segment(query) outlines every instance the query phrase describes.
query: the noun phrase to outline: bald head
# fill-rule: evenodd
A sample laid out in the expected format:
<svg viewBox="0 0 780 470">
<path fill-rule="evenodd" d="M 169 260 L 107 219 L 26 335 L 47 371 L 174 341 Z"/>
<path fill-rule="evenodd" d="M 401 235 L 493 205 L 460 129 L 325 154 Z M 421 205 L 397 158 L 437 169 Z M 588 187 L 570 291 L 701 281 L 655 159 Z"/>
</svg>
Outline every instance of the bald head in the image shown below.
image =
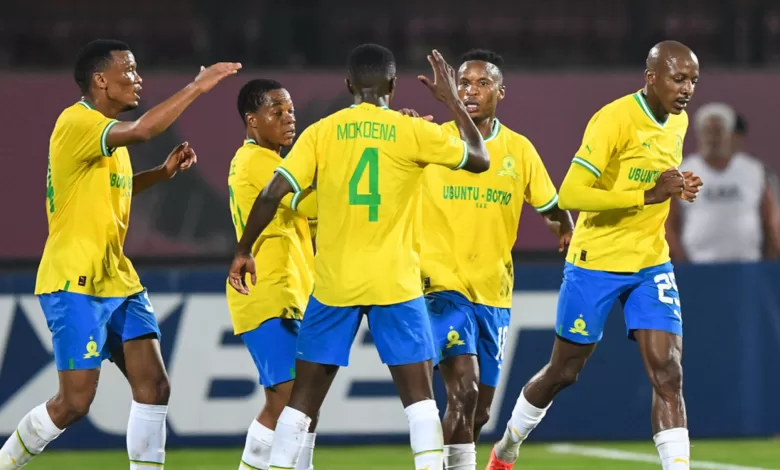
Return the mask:
<svg viewBox="0 0 780 470">
<path fill-rule="evenodd" d="M 658 43 L 650 50 L 646 62 L 646 68 L 649 70 L 658 71 L 663 67 L 668 67 L 682 61 L 690 62 L 698 64 L 698 59 L 691 49 L 679 42 L 670 40 Z"/>
<path fill-rule="evenodd" d="M 676 41 L 664 41 L 655 45 L 650 51 L 647 58 L 645 76 L 647 98 L 659 118 L 666 113 L 677 114 L 682 113 L 693 95 L 699 76 L 699 66 L 697 57 L 687 46 Z"/>
</svg>

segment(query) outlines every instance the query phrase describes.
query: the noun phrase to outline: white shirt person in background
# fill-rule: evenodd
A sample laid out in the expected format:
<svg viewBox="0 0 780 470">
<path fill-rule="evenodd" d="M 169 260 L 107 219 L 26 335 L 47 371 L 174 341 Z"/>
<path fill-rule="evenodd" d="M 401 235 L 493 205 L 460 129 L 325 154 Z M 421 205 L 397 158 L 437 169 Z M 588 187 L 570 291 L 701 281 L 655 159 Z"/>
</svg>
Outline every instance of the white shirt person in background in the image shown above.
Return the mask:
<svg viewBox="0 0 780 470">
<path fill-rule="evenodd" d="M 698 152 L 685 158 L 679 171 L 692 171 L 703 180 L 704 184 L 695 204 L 688 204 L 676 200 L 672 202 L 670 215 L 666 226 L 671 258 L 675 262 L 711 263 L 728 262 L 750 262 L 780 258 L 780 225 L 777 203 L 769 181 L 768 174 L 761 161 L 734 147 L 734 134 L 736 129 L 737 115 L 733 108 L 723 103 L 710 103 L 701 107 L 695 116 L 694 122 L 698 141 Z"/>
</svg>

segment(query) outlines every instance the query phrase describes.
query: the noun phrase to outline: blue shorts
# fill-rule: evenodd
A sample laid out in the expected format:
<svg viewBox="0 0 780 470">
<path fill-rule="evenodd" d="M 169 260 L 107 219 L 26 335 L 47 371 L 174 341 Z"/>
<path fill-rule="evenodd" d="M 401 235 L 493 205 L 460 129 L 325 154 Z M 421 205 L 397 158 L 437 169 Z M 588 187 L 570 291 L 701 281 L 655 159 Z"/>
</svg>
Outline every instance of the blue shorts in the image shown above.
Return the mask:
<svg viewBox="0 0 780 470">
<path fill-rule="evenodd" d="M 104 359 L 110 359 L 112 349 L 116 350 L 126 341 L 153 333 L 159 340 L 160 330 L 152 306 L 145 290 L 127 297 L 98 297 L 77 293 L 61 291 L 39 295 L 39 301 L 51 332 L 56 366 L 58 370 L 85 370 L 99 368 Z"/>
<path fill-rule="evenodd" d="M 312 296 L 309 302 L 302 322 L 297 344 L 297 358 L 315 363 L 342 366 L 348 366 L 350 350 L 363 316 L 368 317 L 368 324 L 381 360 L 385 365 L 392 366 L 416 363 L 434 359 L 435 355 L 430 322 L 423 297 L 396 304 L 381 306 L 361 306 L 335 307 L 324 305 Z"/>
<path fill-rule="evenodd" d="M 442 291 L 429 294 L 425 296 L 433 331 L 436 350 L 440 351 L 439 362 L 449 357 L 461 355 L 477 355 L 479 364 L 480 383 L 492 387 L 497 387 L 503 360 L 510 320 L 511 309 L 494 307 L 473 303 L 460 293 L 455 291 Z"/>
<path fill-rule="evenodd" d="M 259 373 L 259 383 L 266 388 L 271 388 L 279 384 L 293 380 L 295 376 L 296 344 L 301 322 L 299 320 L 291 319 L 272 318 L 264 322 L 253 330 L 245 332 L 240 335 L 252 357 Z"/>
<path fill-rule="evenodd" d="M 619 299 L 623 307 L 628 338 L 633 339 L 633 331 L 638 329 L 659 330 L 682 336 L 682 325 L 680 299 L 671 262 L 643 269 L 633 274 L 623 274 L 585 269 L 566 262 L 564 270 L 564 280 L 559 294 L 556 324 L 556 333 L 562 338 L 580 344 L 591 344 L 601 340 L 606 319 L 615 301 Z"/>
</svg>

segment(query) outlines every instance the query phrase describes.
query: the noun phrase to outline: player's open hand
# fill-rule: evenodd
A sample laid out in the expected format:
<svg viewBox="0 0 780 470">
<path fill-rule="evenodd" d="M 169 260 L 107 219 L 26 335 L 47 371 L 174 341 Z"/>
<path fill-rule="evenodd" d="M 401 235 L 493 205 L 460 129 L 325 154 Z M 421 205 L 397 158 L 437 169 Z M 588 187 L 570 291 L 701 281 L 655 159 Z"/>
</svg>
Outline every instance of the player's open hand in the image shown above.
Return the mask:
<svg viewBox="0 0 780 470">
<path fill-rule="evenodd" d="M 246 274 L 250 274 L 251 282 L 253 286 L 256 284 L 256 273 L 255 260 L 251 254 L 239 254 L 237 253 L 234 258 L 229 271 L 229 282 L 232 287 L 241 294 L 248 295 L 249 293 L 249 288 L 246 279 Z"/>
<path fill-rule="evenodd" d="M 193 83 L 204 93 L 208 92 L 222 80 L 227 77 L 236 74 L 242 67 L 241 63 L 221 62 L 208 67 L 208 68 L 201 66 L 200 71 Z"/>
<path fill-rule="evenodd" d="M 694 175 L 693 172 L 688 171 L 682 173 L 684 182 L 684 187 L 683 191 L 679 197 L 684 200 L 691 203 L 695 201 L 698 195 L 701 186 L 703 186 L 703 183 L 700 177 Z"/>
<path fill-rule="evenodd" d="M 418 112 L 413 109 L 407 108 L 402 108 L 402 109 L 398 111 L 403 115 L 417 118 L 421 118 L 429 122 L 433 120 L 433 116 L 432 115 L 420 116 Z"/>
<path fill-rule="evenodd" d="M 645 192 L 645 204 L 655 204 L 663 202 L 673 196 L 682 194 L 684 187 L 684 178 L 677 168 L 671 168 L 661 174 L 658 178 L 654 187 Z"/>
<path fill-rule="evenodd" d="M 166 174 L 169 179 L 175 176 L 177 172 L 184 172 L 197 162 L 197 157 L 193 149 L 189 146 L 188 142 L 183 142 L 173 149 L 167 158 L 163 166 Z"/>
<path fill-rule="evenodd" d="M 431 54 L 426 57 L 431 65 L 434 75 L 433 83 L 430 79 L 423 75 L 418 76 L 418 79 L 426 86 L 436 99 L 448 105 L 458 102 L 457 87 L 454 69 L 449 65 L 437 50 L 433 50 Z"/>
</svg>

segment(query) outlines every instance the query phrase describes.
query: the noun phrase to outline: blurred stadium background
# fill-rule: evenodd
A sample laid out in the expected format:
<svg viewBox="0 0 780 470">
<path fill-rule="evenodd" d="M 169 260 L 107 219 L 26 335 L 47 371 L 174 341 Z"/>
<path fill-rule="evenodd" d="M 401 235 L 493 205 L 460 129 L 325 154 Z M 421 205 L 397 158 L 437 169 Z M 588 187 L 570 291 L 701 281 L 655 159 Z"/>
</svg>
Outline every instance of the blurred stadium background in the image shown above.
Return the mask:
<svg viewBox="0 0 780 470">
<path fill-rule="evenodd" d="M 411 107 L 445 121 L 446 112 L 413 77 L 428 70 L 424 55 L 435 46 L 452 64 L 470 47 L 490 48 L 504 55 L 507 95 L 497 114 L 504 124 L 532 139 L 556 184 L 560 184 L 589 117 L 603 104 L 641 88 L 646 51 L 660 39 L 677 39 L 692 47 L 701 60 L 701 80 L 689 112 L 713 100 L 730 104 L 749 124 L 745 149 L 773 172 L 780 171 L 777 140 L 780 103 L 780 0 L 571 0 L 470 2 L 459 0 L 372 2 L 349 0 L 161 0 L 106 3 L 95 0 L 0 1 L 0 202 L 0 439 L 12 433 L 20 417 L 57 390 L 49 333 L 33 291 L 35 270 L 46 236 L 45 179 L 48 138 L 59 111 L 80 98 L 70 68 L 79 46 L 97 37 L 124 39 L 134 49 L 145 84 L 138 115 L 192 80 L 200 65 L 222 60 L 242 61 L 245 70 L 200 99 L 162 137 L 130 149 L 136 171 L 157 165 L 177 143 L 187 139 L 199 154 L 198 168 L 143 194 L 135 202 L 126 248 L 149 291 L 163 330 L 163 352 L 172 379 L 168 469 L 211 469 L 236 467 L 247 426 L 264 400 L 250 356 L 232 335 L 224 294 L 224 279 L 234 241 L 226 183 L 229 161 L 244 136 L 234 105 L 238 89 L 249 77 L 277 78 L 290 90 L 297 109 L 299 133 L 310 123 L 351 103 L 342 79 L 346 53 L 359 42 L 378 42 L 395 50 L 401 75 L 394 108 Z M 770 258 L 758 263 L 677 266 L 686 324 L 685 385 L 693 449 L 694 468 L 780 469 L 780 445 L 771 438 L 780 433 L 780 264 Z M 651 393 L 636 347 L 626 340 L 619 310 L 609 320 L 604 341 L 574 389 L 563 394 L 531 438 L 523 468 L 653 468 L 654 451 L 648 422 Z M 350 368 L 341 371 L 321 413 L 316 468 L 406 468 L 408 461 L 405 415 L 364 328 L 353 350 Z M 526 209 L 517 242 L 515 303 L 504 373 L 482 442 L 489 443 L 499 436 L 522 385 L 547 359 L 553 335 L 555 308 L 563 260 L 538 216 Z M 89 418 L 63 434 L 30 469 L 124 468 L 126 460 L 123 449 L 130 394 L 122 376 L 110 366 L 105 369 Z M 692 125 L 685 143 L 685 154 L 698 150 Z M 710 229 L 729 233 L 729 219 Z"/>
</svg>

